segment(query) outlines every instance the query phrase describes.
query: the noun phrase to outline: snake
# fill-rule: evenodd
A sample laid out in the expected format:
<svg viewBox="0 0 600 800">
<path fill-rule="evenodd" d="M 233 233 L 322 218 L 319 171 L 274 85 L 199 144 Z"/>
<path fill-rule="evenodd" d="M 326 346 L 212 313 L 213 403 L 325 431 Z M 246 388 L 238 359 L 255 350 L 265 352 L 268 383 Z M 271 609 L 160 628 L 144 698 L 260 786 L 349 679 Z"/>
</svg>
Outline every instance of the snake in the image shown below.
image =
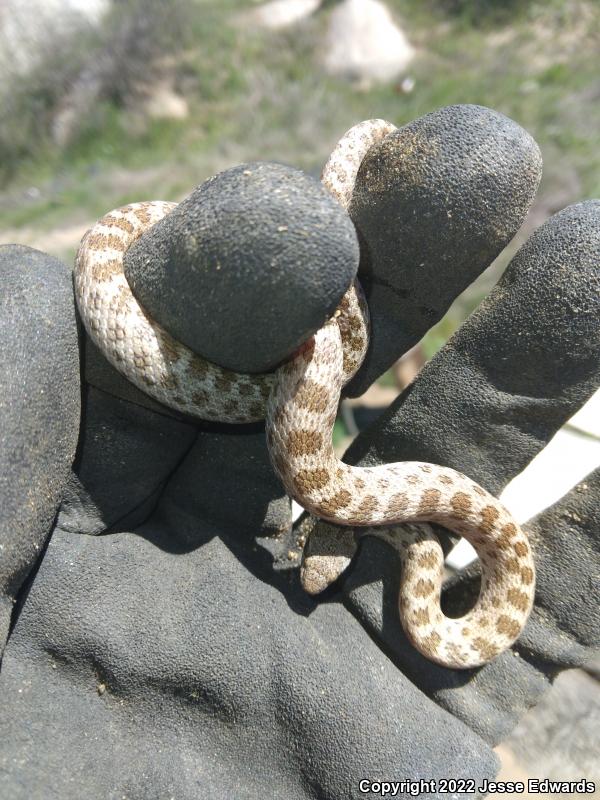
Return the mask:
<svg viewBox="0 0 600 800">
<path fill-rule="evenodd" d="M 107 213 L 84 235 L 75 260 L 74 287 L 79 312 L 87 333 L 111 364 L 124 376 L 158 402 L 195 419 L 241 424 L 264 420 L 267 445 L 273 467 L 288 494 L 310 514 L 327 524 L 376 533 L 394 546 L 400 557 L 401 575 L 398 604 L 400 621 L 409 642 L 427 659 L 449 669 L 472 669 L 486 664 L 514 644 L 524 628 L 534 601 L 535 571 L 531 548 L 525 532 L 499 500 L 467 476 L 449 467 L 415 461 L 363 466 L 346 465 L 335 454 L 331 437 L 343 386 L 358 372 L 369 346 L 369 308 L 357 279 L 349 286 L 333 316 L 272 373 L 242 374 L 214 364 L 181 343 L 148 314 L 134 296 L 124 274 L 123 255 L 136 240 L 175 208 L 175 202 L 150 201 L 130 204 Z M 460 618 L 447 617 L 440 608 L 445 556 L 432 526 L 421 523 L 435 523 L 464 538 L 475 548 L 481 567 L 480 591 L 474 606 Z M 369 149 L 397 129 L 393 124 L 376 118 L 355 125 L 339 140 L 323 170 L 322 183 L 342 207 L 348 208 L 359 167 Z"/>
</svg>

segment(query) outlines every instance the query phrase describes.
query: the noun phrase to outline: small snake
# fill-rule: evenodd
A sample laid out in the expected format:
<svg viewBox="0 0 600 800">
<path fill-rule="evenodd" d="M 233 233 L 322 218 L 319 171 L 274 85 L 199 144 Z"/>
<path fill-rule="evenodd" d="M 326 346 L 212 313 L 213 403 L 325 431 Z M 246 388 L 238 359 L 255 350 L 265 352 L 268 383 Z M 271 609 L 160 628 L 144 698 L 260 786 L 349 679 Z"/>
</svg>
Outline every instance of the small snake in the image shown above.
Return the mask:
<svg viewBox="0 0 600 800">
<path fill-rule="evenodd" d="M 84 236 L 76 258 L 74 284 L 79 311 L 89 336 L 118 371 L 161 403 L 199 419 L 241 424 L 266 419 L 266 434 L 272 464 L 288 493 L 310 513 L 333 524 L 360 527 L 392 543 L 401 556 L 402 576 L 399 600 L 400 618 L 408 639 L 425 657 L 447 667 L 466 669 L 484 664 L 509 647 L 521 633 L 533 604 L 535 580 L 533 558 L 527 537 L 503 505 L 479 485 L 453 469 L 420 462 L 403 462 L 372 467 L 349 466 L 336 458 L 331 441 L 342 386 L 359 370 L 369 342 L 368 309 L 357 280 L 348 290 L 333 317 L 273 374 L 239 374 L 210 363 L 183 345 L 146 314 L 133 295 L 123 272 L 123 257 L 130 244 L 173 209 L 176 204 L 156 201 L 131 204 L 106 214 Z M 465 538 L 474 546 L 481 563 L 481 590 L 474 608 L 458 620 L 444 616 L 440 604 L 444 557 L 436 536 L 421 522 L 434 522 Z M 383 120 L 369 120 L 351 128 L 339 142 L 323 170 L 323 184 L 343 207 L 349 204 L 358 168 L 368 149 L 396 128 Z"/>
</svg>

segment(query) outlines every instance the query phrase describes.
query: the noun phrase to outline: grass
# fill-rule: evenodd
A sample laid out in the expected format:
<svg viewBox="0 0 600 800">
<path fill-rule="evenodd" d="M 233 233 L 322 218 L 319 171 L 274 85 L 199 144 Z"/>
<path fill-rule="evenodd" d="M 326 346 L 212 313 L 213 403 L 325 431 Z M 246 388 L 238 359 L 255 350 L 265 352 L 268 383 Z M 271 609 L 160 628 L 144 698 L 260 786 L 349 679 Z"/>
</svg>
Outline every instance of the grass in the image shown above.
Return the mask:
<svg viewBox="0 0 600 800">
<path fill-rule="evenodd" d="M 598 6 L 590 3 L 519 4 L 516 24 L 480 28 L 468 22 L 481 4 L 452 2 L 462 13 L 445 14 L 443 4 L 390 1 L 420 53 L 410 71 L 417 84 L 408 96 L 389 84 L 366 92 L 323 75 L 316 53 L 327 22 L 327 10 L 287 32 L 277 33 L 254 30 L 234 21 L 245 3 L 231 1 L 217 4 L 199 2 L 189 45 L 178 57 L 177 80 L 188 98 L 191 114 L 183 124 L 158 120 L 135 123 L 131 110 L 106 102 L 93 114 L 93 127 L 83 127 L 75 141 L 63 151 L 48 144 L 33 158 L 24 159 L 6 192 L 28 184 L 39 186 L 43 193 L 38 204 L 29 204 L 28 210 L 36 224 L 56 225 L 55 205 L 48 204 L 49 184 L 60 175 L 60 209 L 89 208 L 91 216 L 117 199 L 106 186 L 100 198 L 92 191 L 99 173 L 113 169 L 139 170 L 160 164 L 181 177 L 186 174 L 189 188 L 212 171 L 212 165 L 247 158 L 286 160 L 315 172 L 339 134 L 358 119 L 382 115 L 400 125 L 439 106 L 461 102 L 483 103 L 505 112 L 531 131 L 546 152 L 576 173 L 583 198 L 600 192 L 600 156 L 595 135 L 600 121 L 599 104 L 589 101 L 599 89 L 595 52 L 600 30 Z M 26 221 L 14 208 L 2 208 L 2 222 L 17 226 Z M 181 182 L 176 179 L 166 192 L 176 192 Z"/>
</svg>

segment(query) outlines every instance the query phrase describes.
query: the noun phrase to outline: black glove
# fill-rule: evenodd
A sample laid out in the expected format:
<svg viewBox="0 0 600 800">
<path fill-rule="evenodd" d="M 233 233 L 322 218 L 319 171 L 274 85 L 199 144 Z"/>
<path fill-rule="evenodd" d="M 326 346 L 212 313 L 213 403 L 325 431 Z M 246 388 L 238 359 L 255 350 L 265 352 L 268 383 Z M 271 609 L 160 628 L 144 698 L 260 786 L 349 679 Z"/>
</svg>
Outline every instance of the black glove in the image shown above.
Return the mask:
<svg viewBox="0 0 600 800">
<path fill-rule="evenodd" d="M 403 641 L 396 608 L 398 569 L 388 547 L 366 539 L 348 577 L 320 603 L 303 592 L 297 571 L 303 530 L 291 528 L 289 504 L 270 467 L 262 425 L 237 427 L 193 423 L 156 404 L 121 378 L 88 343 L 85 349 L 84 405 L 78 451 L 72 474 L 63 487 L 64 502 L 43 559 L 21 592 L 0 674 L 0 786 L 12 797 L 318 798 L 363 797 L 360 780 L 492 779 L 497 760 L 483 738 L 493 743 L 547 683 L 548 664 L 576 663 L 598 631 L 584 570 L 592 571 L 590 525 L 579 504 L 579 535 L 565 545 L 558 528 L 536 550 L 544 625 L 570 634 L 560 654 L 534 615 L 518 648 L 521 657 L 507 654 L 474 674 L 444 670 L 426 662 Z M 457 467 L 496 493 L 532 456 L 596 386 L 598 369 L 597 280 L 590 254 L 599 237 L 600 205 L 589 203 L 567 209 L 538 232 L 513 263 L 503 282 L 385 418 L 355 442 L 347 460 L 389 461 L 418 458 Z M 540 155 L 530 137 L 504 117 L 476 107 L 455 107 L 418 120 L 370 153 L 361 169 L 351 210 L 361 246 L 361 273 L 374 318 L 373 347 L 354 390 L 368 383 L 442 315 L 454 296 L 505 246 L 521 223 L 538 184 Z M 323 260 L 305 262 L 291 249 L 286 269 L 291 276 L 302 264 L 315 288 L 306 295 L 317 318 L 345 288 L 330 275 L 322 282 L 322 265 L 333 252 L 351 262 L 357 253 L 342 210 L 338 214 L 339 238 L 324 238 Z M 223 363 L 235 332 L 267 313 L 259 304 L 221 325 Z M 64 344 L 38 358 L 30 327 L 22 333 L 36 368 L 50 381 Z M 296 301 L 283 278 L 265 292 L 265 304 L 285 315 Z M 192 274 L 176 316 L 194 337 L 194 285 L 208 277 Z M 298 192 L 286 209 L 292 219 L 306 218 L 310 241 L 320 220 Z M 234 231 L 241 244 L 229 261 L 234 271 L 256 243 L 255 223 Z M 266 360 L 292 348 L 298 332 L 273 329 Z M 47 477 L 72 458 L 72 450 L 54 433 L 55 458 L 39 471 Z M 191 241 L 184 222 L 194 217 L 193 209 L 165 228 L 169 241 Z M 49 425 L 55 414 L 71 433 L 77 422 L 57 400 L 44 413 Z M 195 264 L 203 247 L 198 237 L 175 268 Z M 576 574 L 581 597 L 564 602 L 567 575 Z M 380 225 L 368 222 L 369 203 L 379 203 Z M 164 276 L 147 290 L 156 297 L 170 281 Z M 265 252 L 271 246 L 277 227 L 263 230 Z M 68 321 L 73 298 L 63 296 L 60 311 Z M 10 432 L 12 442 L 29 441 L 27 429 Z M 265 202 L 277 207 L 277 196 L 263 186 Z M 45 258 L 43 268 L 58 275 L 61 267 Z M 174 264 L 156 252 L 165 271 Z M 472 584 L 457 588 L 459 602 Z M 76 377 L 68 389 L 77 398 Z M 570 549 L 569 573 L 562 562 Z"/>
</svg>

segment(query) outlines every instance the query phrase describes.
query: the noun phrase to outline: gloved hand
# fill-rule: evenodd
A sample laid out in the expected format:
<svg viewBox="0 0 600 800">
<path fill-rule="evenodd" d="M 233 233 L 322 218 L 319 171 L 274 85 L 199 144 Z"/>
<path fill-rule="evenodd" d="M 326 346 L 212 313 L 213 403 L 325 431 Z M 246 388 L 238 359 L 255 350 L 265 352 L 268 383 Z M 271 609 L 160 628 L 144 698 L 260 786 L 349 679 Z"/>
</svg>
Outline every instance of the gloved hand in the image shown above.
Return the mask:
<svg viewBox="0 0 600 800">
<path fill-rule="evenodd" d="M 54 448 L 35 450 L 31 424 L 9 429 L 7 440 L 39 467 L 28 488 L 41 497 L 44 480 L 62 486 L 63 503 L 46 551 L 20 592 L 0 675 L 0 790 L 12 797 L 362 798 L 360 780 L 492 779 L 497 765 L 490 747 L 538 696 L 557 669 L 580 662 L 599 634 L 591 586 L 596 480 L 538 521 L 534 540 L 541 602 L 516 649 L 473 674 L 446 670 L 426 662 L 403 641 L 396 608 L 398 567 L 387 545 L 366 538 L 350 571 L 319 603 L 302 591 L 297 568 L 307 521 L 292 529 L 288 502 L 270 467 L 262 425 L 238 427 L 194 423 L 155 403 L 117 374 L 86 340 L 83 411 L 77 456 L 69 479 L 61 477 L 74 449 L 59 431 L 74 432 L 77 383 L 63 344 L 75 326 L 67 321 L 56 347 L 35 348 L 36 325 L 24 325 L 13 334 L 26 337 L 30 374 L 52 387 L 54 403 L 40 408 L 20 392 L 22 418 L 42 417 Z M 452 465 L 496 493 L 592 392 L 598 381 L 598 275 L 592 258 L 600 237 L 600 203 L 574 205 L 548 222 L 516 256 L 501 284 L 381 421 L 355 441 L 347 460 L 374 463 L 414 458 Z M 478 107 L 454 107 L 426 116 L 374 147 L 361 167 L 350 209 L 361 246 L 361 275 L 373 318 L 373 340 L 367 363 L 351 388 L 358 392 L 438 320 L 452 300 L 505 246 L 519 227 L 536 190 L 540 164 L 536 145 L 516 124 Z M 206 337 L 216 362 L 241 353 L 237 369 L 279 358 L 333 308 L 346 286 L 324 267 L 330 257 L 352 264 L 357 251 L 341 208 L 338 215 L 298 177 L 298 193 L 288 186 L 287 222 L 261 230 L 261 218 L 235 211 L 237 245 L 224 262 L 233 271 L 256 260 L 284 225 L 307 232 L 289 249 L 260 305 L 253 302 L 253 270 L 237 274 L 239 289 L 222 298 L 231 312 Z M 126 267 L 133 285 L 151 258 L 156 272 L 141 290 L 160 313 L 172 315 L 202 353 L 196 287 L 224 287 L 220 275 L 202 266 L 202 244 L 192 227 L 208 208 L 221 213 L 248 199 L 236 192 L 206 201 L 206 189 L 187 200 L 189 212 L 137 248 Z M 242 338 L 257 321 L 307 303 L 312 313 L 295 318 L 295 330 L 272 328 L 272 345 L 259 352 Z M 9 510 L 4 538 L 23 563 L 36 559 L 12 533 L 28 499 L 12 489 L 22 503 Z M 24 531 L 39 538 L 57 503 L 57 491 L 44 495 L 46 512 Z M 190 284 L 176 310 L 159 300 L 168 296 L 172 285 L 186 273 Z M 72 298 L 63 292 L 57 319 L 72 320 Z M 287 288 L 300 263 L 310 277 L 292 293 Z M 64 288 L 61 267 L 47 258 L 42 267 Z M 468 579 L 451 591 L 455 607 L 473 587 Z M 18 274 L 20 250 L 5 250 L 6 266 Z M 267 183 L 259 193 L 279 209 Z M 21 387 L 12 358 L 12 393 Z M 231 228 L 222 227 L 223 245 L 232 240 Z M 13 569 L 7 596 L 19 583 Z M 53 454 L 40 465 L 35 452 Z"/>
<path fill-rule="evenodd" d="M 518 251 L 495 289 L 382 417 L 356 439 L 345 455 L 347 463 L 367 465 L 417 459 L 450 466 L 468 475 L 497 496 L 600 385 L 600 201 L 589 201 L 568 207 L 545 222 Z M 374 319 L 370 364 L 355 380 L 356 395 L 426 332 L 480 267 L 489 263 L 496 254 L 487 224 L 506 219 L 512 192 L 514 223 L 525 202 L 526 187 L 536 186 L 537 160 L 533 149 L 529 160 L 523 153 L 514 173 L 499 152 L 491 160 L 476 125 L 459 125 L 467 116 L 487 117 L 471 107 L 454 107 L 423 117 L 372 149 L 360 167 L 350 211 L 362 241 L 361 273 Z M 536 607 L 517 646 L 474 673 L 462 674 L 437 667 L 414 653 L 398 624 L 397 605 L 399 562 L 389 547 L 369 536 L 362 540 L 360 556 L 340 588 L 346 604 L 397 665 L 417 686 L 494 745 L 503 739 L 563 668 L 583 666 L 599 652 L 600 628 L 597 594 L 600 472 L 596 472 L 526 526 L 534 549 L 537 570 Z M 303 520 L 302 531 L 308 542 L 304 560 L 304 581 L 316 594 L 343 572 L 355 552 L 360 533 Z M 461 616 L 477 598 L 478 570 L 476 566 L 448 583 L 445 608 L 450 616 Z M 506 187 L 506 205 L 503 210 L 498 188 L 490 199 L 490 179 L 497 180 L 500 163 L 517 183 Z M 506 126 L 502 136 L 516 151 L 526 143 Z M 452 265 L 448 272 L 440 273 L 440 264 Z"/>
</svg>

